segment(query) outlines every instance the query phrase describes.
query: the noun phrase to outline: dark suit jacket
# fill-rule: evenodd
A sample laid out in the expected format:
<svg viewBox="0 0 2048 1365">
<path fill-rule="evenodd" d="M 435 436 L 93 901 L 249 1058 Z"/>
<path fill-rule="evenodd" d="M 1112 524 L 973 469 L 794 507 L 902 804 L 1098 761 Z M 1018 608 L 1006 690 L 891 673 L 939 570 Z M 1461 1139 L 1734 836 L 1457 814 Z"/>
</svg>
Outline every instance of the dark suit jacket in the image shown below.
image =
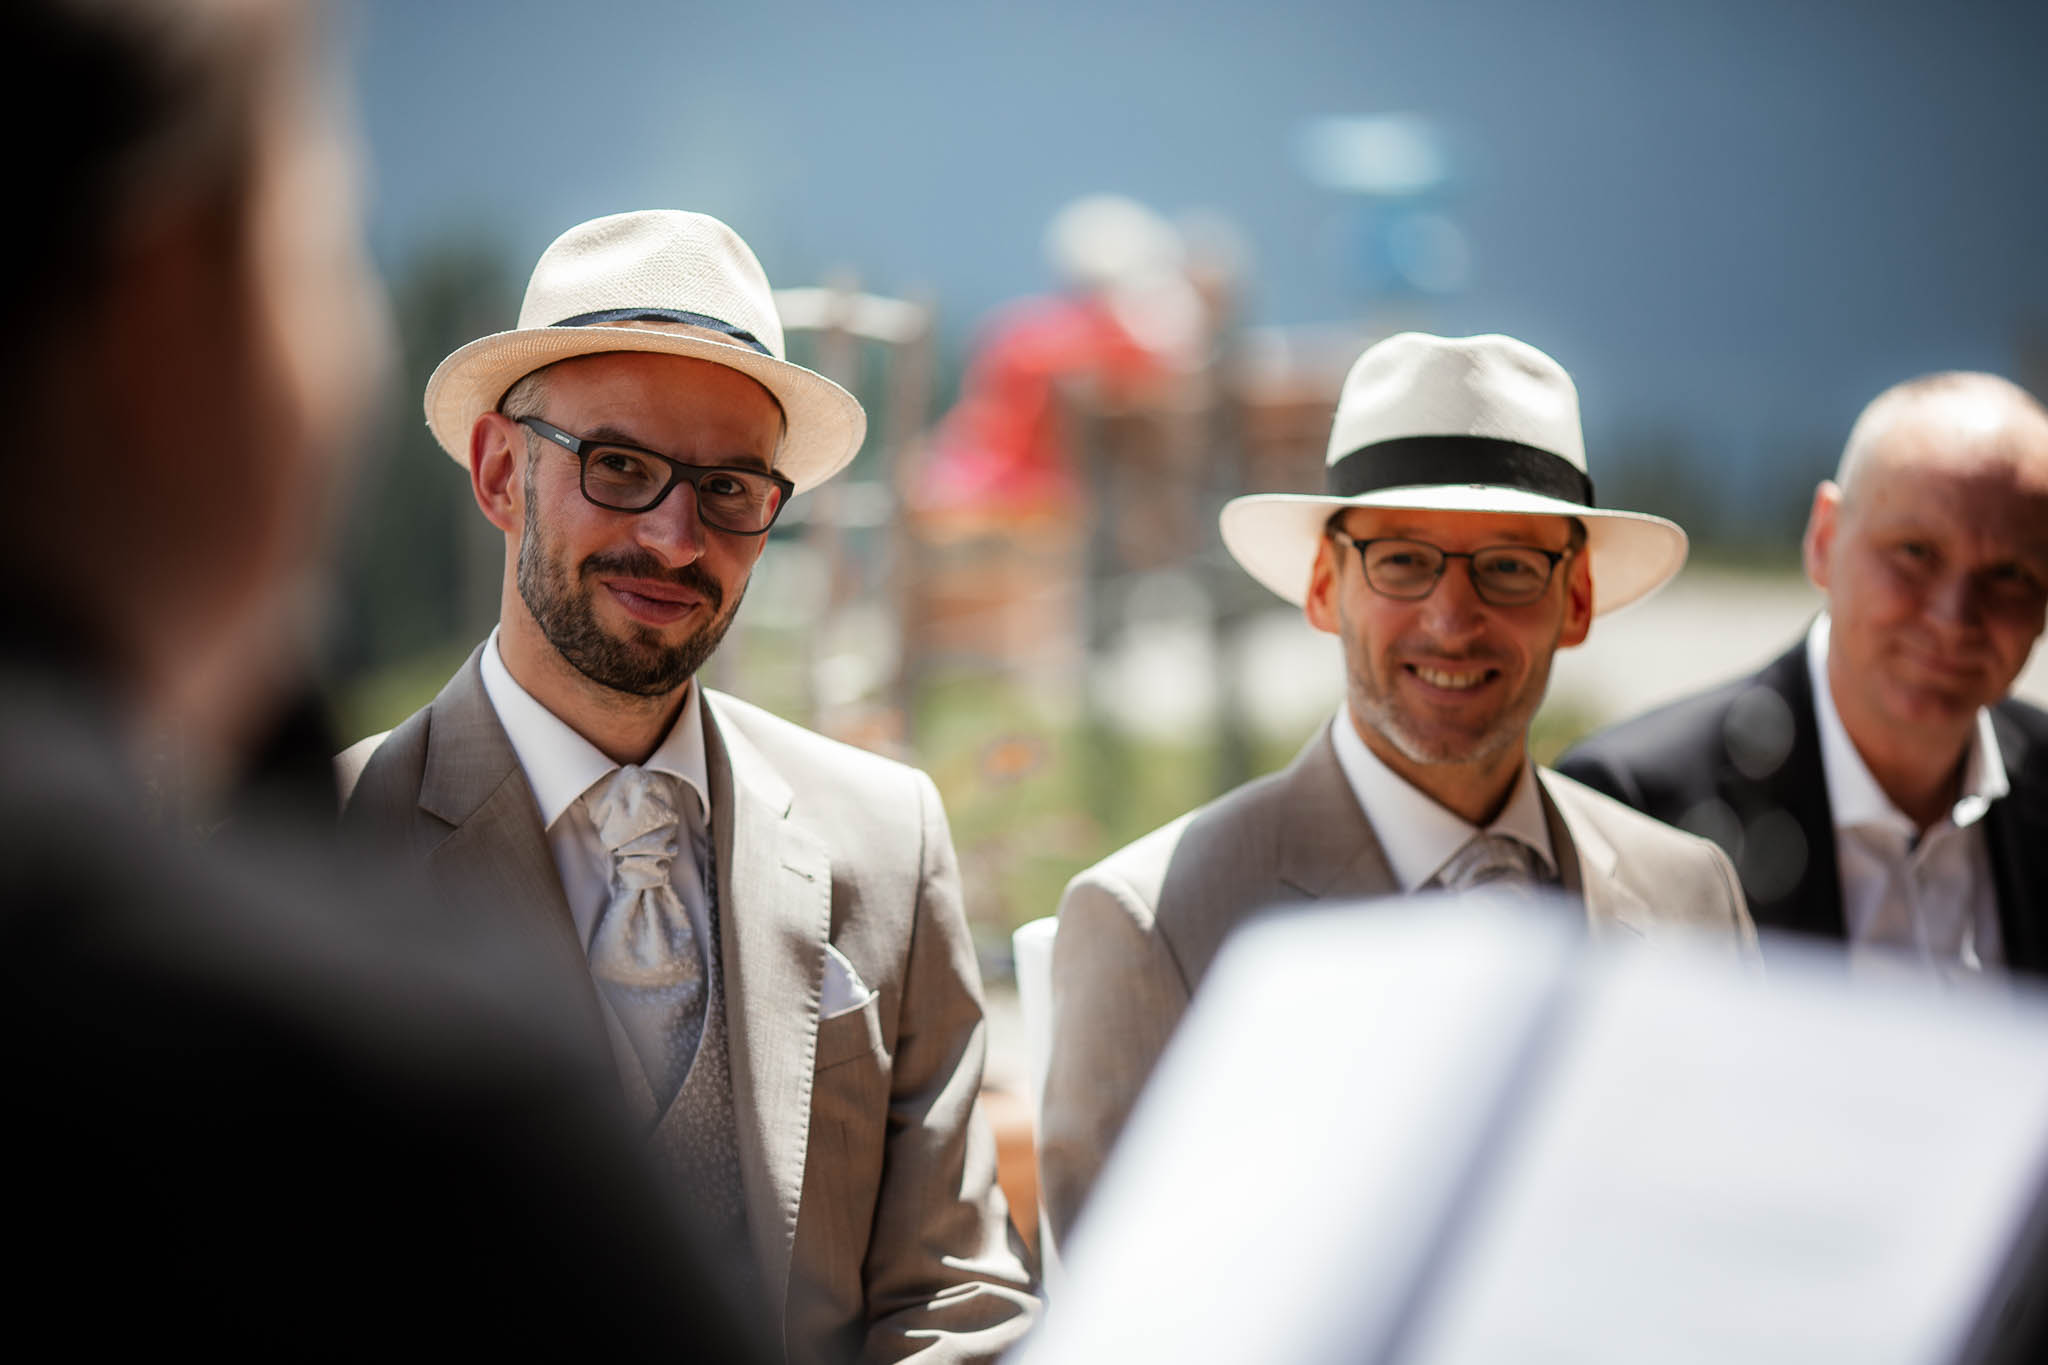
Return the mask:
<svg viewBox="0 0 2048 1365">
<path fill-rule="evenodd" d="M 6 1229 L 21 1254 L 9 1276 L 9 1324 L 18 1338 L 80 1343 L 122 1357 L 186 1345 L 214 1358 L 537 1357 L 764 1359 L 708 1285 L 708 1263 L 683 1242 L 618 1104 L 608 1053 L 578 1050 L 560 1019 L 576 1009 L 516 947 L 476 934 L 458 917 L 408 915 L 405 887 L 335 856 L 331 820 L 292 828 L 246 815 L 230 835 L 203 845 L 175 835 L 146 807 L 115 710 L 96 704 L 89 676 L 0 661 L 0 1064 L 9 1092 Z"/>
<path fill-rule="evenodd" d="M 1758 673 L 1650 712 L 1589 737 L 1559 760 L 1557 769 L 1653 816 L 1716 840 L 1735 862 L 1757 926 L 1843 939 L 1845 928 L 1840 881 L 1804 637 Z M 2014 968 L 2048 972 L 2048 713 L 2009 698 L 1992 709 L 1992 725 L 2012 789 L 1984 817 L 2006 956 Z"/>
</svg>

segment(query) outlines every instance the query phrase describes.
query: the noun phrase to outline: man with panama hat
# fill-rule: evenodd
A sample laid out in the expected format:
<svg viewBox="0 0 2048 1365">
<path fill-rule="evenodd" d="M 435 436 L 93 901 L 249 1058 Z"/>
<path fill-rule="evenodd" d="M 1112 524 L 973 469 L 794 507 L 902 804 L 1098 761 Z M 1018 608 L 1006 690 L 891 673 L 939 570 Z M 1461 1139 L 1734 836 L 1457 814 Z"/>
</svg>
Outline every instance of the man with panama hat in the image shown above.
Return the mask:
<svg viewBox="0 0 2048 1365">
<path fill-rule="evenodd" d="M 1055 1232 L 1065 1235 L 1155 1062 L 1229 930 L 1267 907 L 1507 882 L 1554 889 L 1582 903 L 1590 932 L 1603 937 L 1650 937 L 1675 927 L 1752 951 L 1754 934 L 1730 863 L 1717 849 L 1531 763 L 1526 740 L 1556 649 L 1583 641 L 1594 616 L 1641 598 L 1675 575 L 1686 555 L 1685 533 L 1665 519 L 1596 507 L 1586 468 L 1575 386 L 1554 359 L 1503 335 L 1450 339 L 1407 332 L 1368 348 L 1348 373 L 1332 428 L 1324 494 L 1238 497 L 1221 514 L 1223 540 L 1245 570 L 1343 641 L 1347 703 L 1284 771 L 1250 782 L 1130 845 L 1074 879 L 1062 900 L 1055 951 L 1053 1048 L 1043 1104 L 1042 1181 Z"/>
<path fill-rule="evenodd" d="M 536 265 L 516 329 L 470 342 L 443 361 L 425 390 L 427 421 L 507 545 L 500 625 L 425 709 L 338 759 L 352 831 L 420 859 L 444 897 L 484 907 L 511 933 L 541 942 L 587 990 L 590 1023 L 610 1040 L 630 1105 L 713 1239 L 730 1247 L 792 1360 L 992 1359 L 1027 1330 L 1035 1306 L 995 1182 L 994 1142 L 975 1111 L 985 1043 L 979 984 L 944 813 L 926 775 L 810 733 L 692 680 L 732 620 L 767 532 L 789 496 L 816 486 L 854 458 L 866 426 L 858 401 L 829 380 L 788 362 L 767 278 L 733 230 L 706 215 L 661 210 L 604 217 L 568 230 Z"/>
</svg>

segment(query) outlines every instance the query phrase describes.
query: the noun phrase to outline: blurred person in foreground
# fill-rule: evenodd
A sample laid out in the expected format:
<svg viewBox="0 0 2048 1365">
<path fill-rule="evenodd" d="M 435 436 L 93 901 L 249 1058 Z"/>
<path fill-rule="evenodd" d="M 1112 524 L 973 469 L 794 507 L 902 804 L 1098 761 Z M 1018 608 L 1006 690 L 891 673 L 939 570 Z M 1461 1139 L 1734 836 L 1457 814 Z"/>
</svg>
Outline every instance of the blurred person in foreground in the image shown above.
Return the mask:
<svg viewBox="0 0 2048 1365">
<path fill-rule="evenodd" d="M 340 756 L 349 830 L 408 850 L 450 904 L 473 906 L 505 936 L 544 951 L 583 1003 L 583 1028 L 611 1044 L 632 1113 L 709 1238 L 753 1280 L 790 1358 L 990 1360 L 1025 1333 L 1036 1308 L 997 1186 L 994 1141 L 977 1108 L 986 1040 L 979 981 L 948 829 L 935 787 L 923 773 L 812 733 L 694 681 L 734 618 L 769 529 L 789 498 L 840 471 L 860 448 L 866 419 L 852 395 L 786 359 L 771 288 L 755 256 L 729 226 L 704 214 L 652 210 L 604 217 L 570 228 L 541 255 L 514 330 L 477 339 L 446 358 L 426 387 L 428 423 L 506 544 L 500 623 L 427 708 Z"/>
<path fill-rule="evenodd" d="M 2048 969 L 2048 713 L 2008 697 L 2048 613 L 2048 412 L 2021 388 L 1988 373 L 1936 373 L 1899 384 L 1874 399 L 1854 424 L 1835 477 L 1817 486 L 1803 543 L 1806 574 L 1827 600 L 1805 637 L 1757 673 L 1624 722 L 1579 744 L 1558 763 L 1561 770 L 1646 812 L 1716 839 L 1735 861 L 1758 924 L 1846 941 L 1859 969 L 1948 976 Z"/>
<path fill-rule="evenodd" d="M 1684 532 L 1664 519 L 1595 507 L 1572 381 L 1551 357 L 1506 336 L 1448 339 L 1406 332 L 1367 349 L 1347 376 L 1329 440 L 1325 494 L 1238 497 L 1221 514 L 1224 540 L 1243 568 L 1343 642 L 1347 704 L 1284 771 L 1250 782 L 1117 852 L 1070 883 L 1060 908 L 1053 977 L 1054 1025 L 1041 1148 L 1044 1188 L 1056 1233 L 1064 1238 L 1153 1067 L 1230 929 L 1270 907 L 1495 883 L 1554 888 L 1583 903 L 1587 925 L 1599 937 L 1651 936 L 1676 928 L 1752 951 L 1753 933 L 1730 862 L 1714 845 L 1661 824 L 1532 763 L 1526 743 L 1556 649 L 1581 643 L 1595 616 L 1650 593 L 1677 572 L 1686 554 Z"/>
<path fill-rule="evenodd" d="M 291 812 L 258 806 L 203 846 L 148 809 L 145 755 L 175 751 L 201 823 L 211 824 L 295 689 L 306 612 L 346 450 L 380 372 L 379 292 L 359 253 L 348 138 L 309 8 L 289 0 L 12 0 L 0 13 L 0 45 L 56 110 L 14 108 L 16 171 L 36 201 L 12 225 L 25 267 L 9 296 L 5 346 L 7 630 L 0 632 L 0 1049 L 10 1091 L 8 1231 L 23 1257 L 9 1273 L 10 1324 L 23 1336 L 120 1354 L 194 1344 L 227 1358 L 559 1351 L 756 1358 L 679 1233 L 623 1122 L 602 1053 L 579 1053 L 553 1024 L 573 1007 L 532 964 L 447 920 L 380 915 L 404 896 L 334 858 L 331 784 L 324 818 L 292 826 Z"/>
</svg>

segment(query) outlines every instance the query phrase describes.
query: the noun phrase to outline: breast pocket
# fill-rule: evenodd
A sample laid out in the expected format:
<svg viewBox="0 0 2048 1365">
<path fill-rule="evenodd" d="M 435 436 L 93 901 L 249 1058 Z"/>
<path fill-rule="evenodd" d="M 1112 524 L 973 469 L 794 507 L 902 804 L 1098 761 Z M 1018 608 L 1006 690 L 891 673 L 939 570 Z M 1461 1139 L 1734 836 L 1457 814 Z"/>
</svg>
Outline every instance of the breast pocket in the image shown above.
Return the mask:
<svg viewBox="0 0 2048 1365">
<path fill-rule="evenodd" d="M 886 1056 L 880 1020 L 880 993 L 871 989 L 863 1003 L 822 1020 L 819 1025 L 815 1068 L 821 1072 L 864 1057 L 880 1060 Z"/>
</svg>

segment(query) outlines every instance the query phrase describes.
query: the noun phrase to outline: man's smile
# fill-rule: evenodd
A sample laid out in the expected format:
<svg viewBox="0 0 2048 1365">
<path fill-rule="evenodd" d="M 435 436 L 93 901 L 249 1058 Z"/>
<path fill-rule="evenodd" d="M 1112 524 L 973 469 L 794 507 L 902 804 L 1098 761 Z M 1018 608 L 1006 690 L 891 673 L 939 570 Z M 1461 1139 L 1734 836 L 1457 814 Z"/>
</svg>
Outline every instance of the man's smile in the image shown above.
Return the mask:
<svg viewBox="0 0 2048 1365">
<path fill-rule="evenodd" d="M 650 625 L 667 625 L 682 620 L 696 608 L 705 604 L 705 596 L 699 592 L 667 580 L 633 577 L 601 579 L 601 586 L 635 619 Z"/>
<path fill-rule="evenodd" d="M 1456 692 L 1469 691 L 1498 677 L 1500 670 L 1490 667 L 1471 669 L 1447 670 L 1420 664 L 1403 664 L 1405 670 L 1433 688 Z"/>
</svg>

